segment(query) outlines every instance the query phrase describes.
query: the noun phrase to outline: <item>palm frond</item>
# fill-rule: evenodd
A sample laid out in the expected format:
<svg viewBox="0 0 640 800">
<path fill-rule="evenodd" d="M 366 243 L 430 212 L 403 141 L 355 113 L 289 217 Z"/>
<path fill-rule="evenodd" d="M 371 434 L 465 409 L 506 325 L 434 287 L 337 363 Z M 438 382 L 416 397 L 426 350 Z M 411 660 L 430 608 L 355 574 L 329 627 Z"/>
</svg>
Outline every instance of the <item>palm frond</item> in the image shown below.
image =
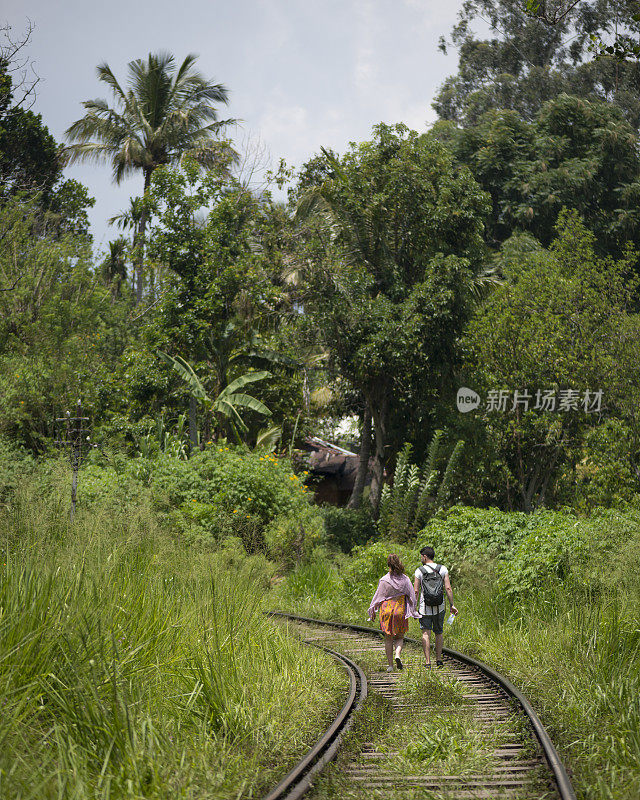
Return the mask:
<svg viewBox="0 0 640 800">
<path fill-rule="evenodd" d="M 282 434 L 282 426 L 272 426 L 274 427 L 264 428 L 258 432 L 256 442 L 255 448 L 267 450 L 269 452 L 273 452 L 281 438 Z"/>
<path fill-rule="evenodd" d="M 126 96 L 124 92 L 108 64 L 105 62 L 99 64 L 96 69 L 99 80 L 107 84 L 112 90 L 116 98 L 126 105 Z"/>
</svg>

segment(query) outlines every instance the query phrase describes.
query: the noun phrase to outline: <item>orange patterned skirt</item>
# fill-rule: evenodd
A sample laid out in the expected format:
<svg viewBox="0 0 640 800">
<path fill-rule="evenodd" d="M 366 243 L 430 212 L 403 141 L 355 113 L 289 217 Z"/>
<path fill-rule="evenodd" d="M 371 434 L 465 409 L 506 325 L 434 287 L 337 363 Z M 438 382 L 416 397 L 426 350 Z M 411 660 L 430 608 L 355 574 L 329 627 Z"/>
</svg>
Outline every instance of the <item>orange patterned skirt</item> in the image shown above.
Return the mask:
<svg viewBox="0 0 640 800">
<path fill-rule="evenodd" d="M 402 595 L 384 601 L 380 607 L 379 613 L 381 630 L 386 634 L 398 638 L 404 636 L 408 629 L 408 621 L 405 617 L 406 611 L 406 596 Z"/>
</svg>

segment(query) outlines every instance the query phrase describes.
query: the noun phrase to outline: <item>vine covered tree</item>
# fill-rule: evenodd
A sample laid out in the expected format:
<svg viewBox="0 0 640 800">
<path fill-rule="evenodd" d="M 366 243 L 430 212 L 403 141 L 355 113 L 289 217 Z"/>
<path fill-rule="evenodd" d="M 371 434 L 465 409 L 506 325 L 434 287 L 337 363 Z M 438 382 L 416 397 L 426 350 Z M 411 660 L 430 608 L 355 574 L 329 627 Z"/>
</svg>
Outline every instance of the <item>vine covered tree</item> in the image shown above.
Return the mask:
<svg viewBox="0 0 640 800">
<path fill-rule="evenodd" d="M 219 120 L 215 104 L 228 103 L 228 89 L 221 84 L 210 82 L 194 69 L 195 55 L 189 54 L 178 68 L 173 54 L 161 52 L 128 63 L 129 88 L 123 88 L 106 62 L 97 67 L 98 78 L 111 89 L 116 104 L 112 107 L 103 98 L 83 102 L 87 113 L 69 127 L 66 133 L 71 144 L 65 149 L 69 161 L 110 161 L 116 184 L 131 174 L 141 171 L 144 179 L 143 189 L 146 196 L 153 172 L 160 166 L 177 162 L 187 153 L 201 166 L 208 169 L 226 168 L 232 152 L 228 143 L 219 139 L 219 133 L 233 120 Z M 147 222 L 146 210 L 143 206 L 138 231 L 138 252 L 136 256 L 136 298 L 139 303 L 142 298 L 142 271 L 144 240 Z"/>
</svg>

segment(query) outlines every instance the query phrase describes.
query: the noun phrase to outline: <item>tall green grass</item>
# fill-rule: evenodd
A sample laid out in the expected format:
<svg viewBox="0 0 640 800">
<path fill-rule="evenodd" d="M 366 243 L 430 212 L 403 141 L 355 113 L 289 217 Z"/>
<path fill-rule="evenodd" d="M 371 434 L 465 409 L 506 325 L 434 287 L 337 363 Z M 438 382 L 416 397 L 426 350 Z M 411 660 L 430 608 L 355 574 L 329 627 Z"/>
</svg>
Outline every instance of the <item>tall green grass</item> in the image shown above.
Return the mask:
<svg viewBox="0 0 640 800">
<path fill-rule="evenodd" d="M 623 592 L 600 597 L 589 604 L 558 591 L 550 600 L 509 608 L 488 592 L 468 593 L 461 602 L 462 609 L 449 639 L 451 645 L 491 663 L 514 680 L 531 700 L 572 768 L 574 782 L 579 796 L 591 800 L 631 800 L 640 796 L 640 606 L 636 595 Z"/>
<path fill-rule="evenodd" d="M 272 784 L 317 737 L 338 704 L 343 675 L 321 653 L 304 648 L 263 615 L 263 605 L 272 571 L 263 556 L 246 557 L 237 541 L 215 552 L 187 548 L 161 531 L 151 510 L 140 505 L 119 515 L 96 508 L 80 510 L 70 528 L 63 495 L 43 496 L 29 483 L 0 512 L 0 545 L 3 556 L 0 569 L 0 798 L 206 798 L 255 797 Z"/>
</svg>

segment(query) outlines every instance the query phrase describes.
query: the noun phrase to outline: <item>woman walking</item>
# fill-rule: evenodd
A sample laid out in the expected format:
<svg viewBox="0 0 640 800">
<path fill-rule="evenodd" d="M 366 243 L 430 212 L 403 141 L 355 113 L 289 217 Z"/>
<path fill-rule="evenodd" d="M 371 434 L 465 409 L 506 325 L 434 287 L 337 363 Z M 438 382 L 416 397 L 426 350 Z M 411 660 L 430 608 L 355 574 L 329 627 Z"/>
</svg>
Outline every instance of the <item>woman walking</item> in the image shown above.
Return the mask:
<svg viewBox="0 0 640 800">
<path fill-rule="evenodd" d="M 384 634 L 385 652 L 388 664 L 387 671 L 394 672 L 394 656 L 397 668 L 402 669 L 403 665 L 400 657 L 403 645 L 404 634 L 408 631 L 408 617 L 418 618 L 414 588 L 405 572 L 404 566 L 397 554 L 390 554 L 387 559 L 388 573 L 381 578 L 369 608 L 369 619 L 373 620 L 378 609 L 380 610 L 380 627 Z"/>
</svg>

